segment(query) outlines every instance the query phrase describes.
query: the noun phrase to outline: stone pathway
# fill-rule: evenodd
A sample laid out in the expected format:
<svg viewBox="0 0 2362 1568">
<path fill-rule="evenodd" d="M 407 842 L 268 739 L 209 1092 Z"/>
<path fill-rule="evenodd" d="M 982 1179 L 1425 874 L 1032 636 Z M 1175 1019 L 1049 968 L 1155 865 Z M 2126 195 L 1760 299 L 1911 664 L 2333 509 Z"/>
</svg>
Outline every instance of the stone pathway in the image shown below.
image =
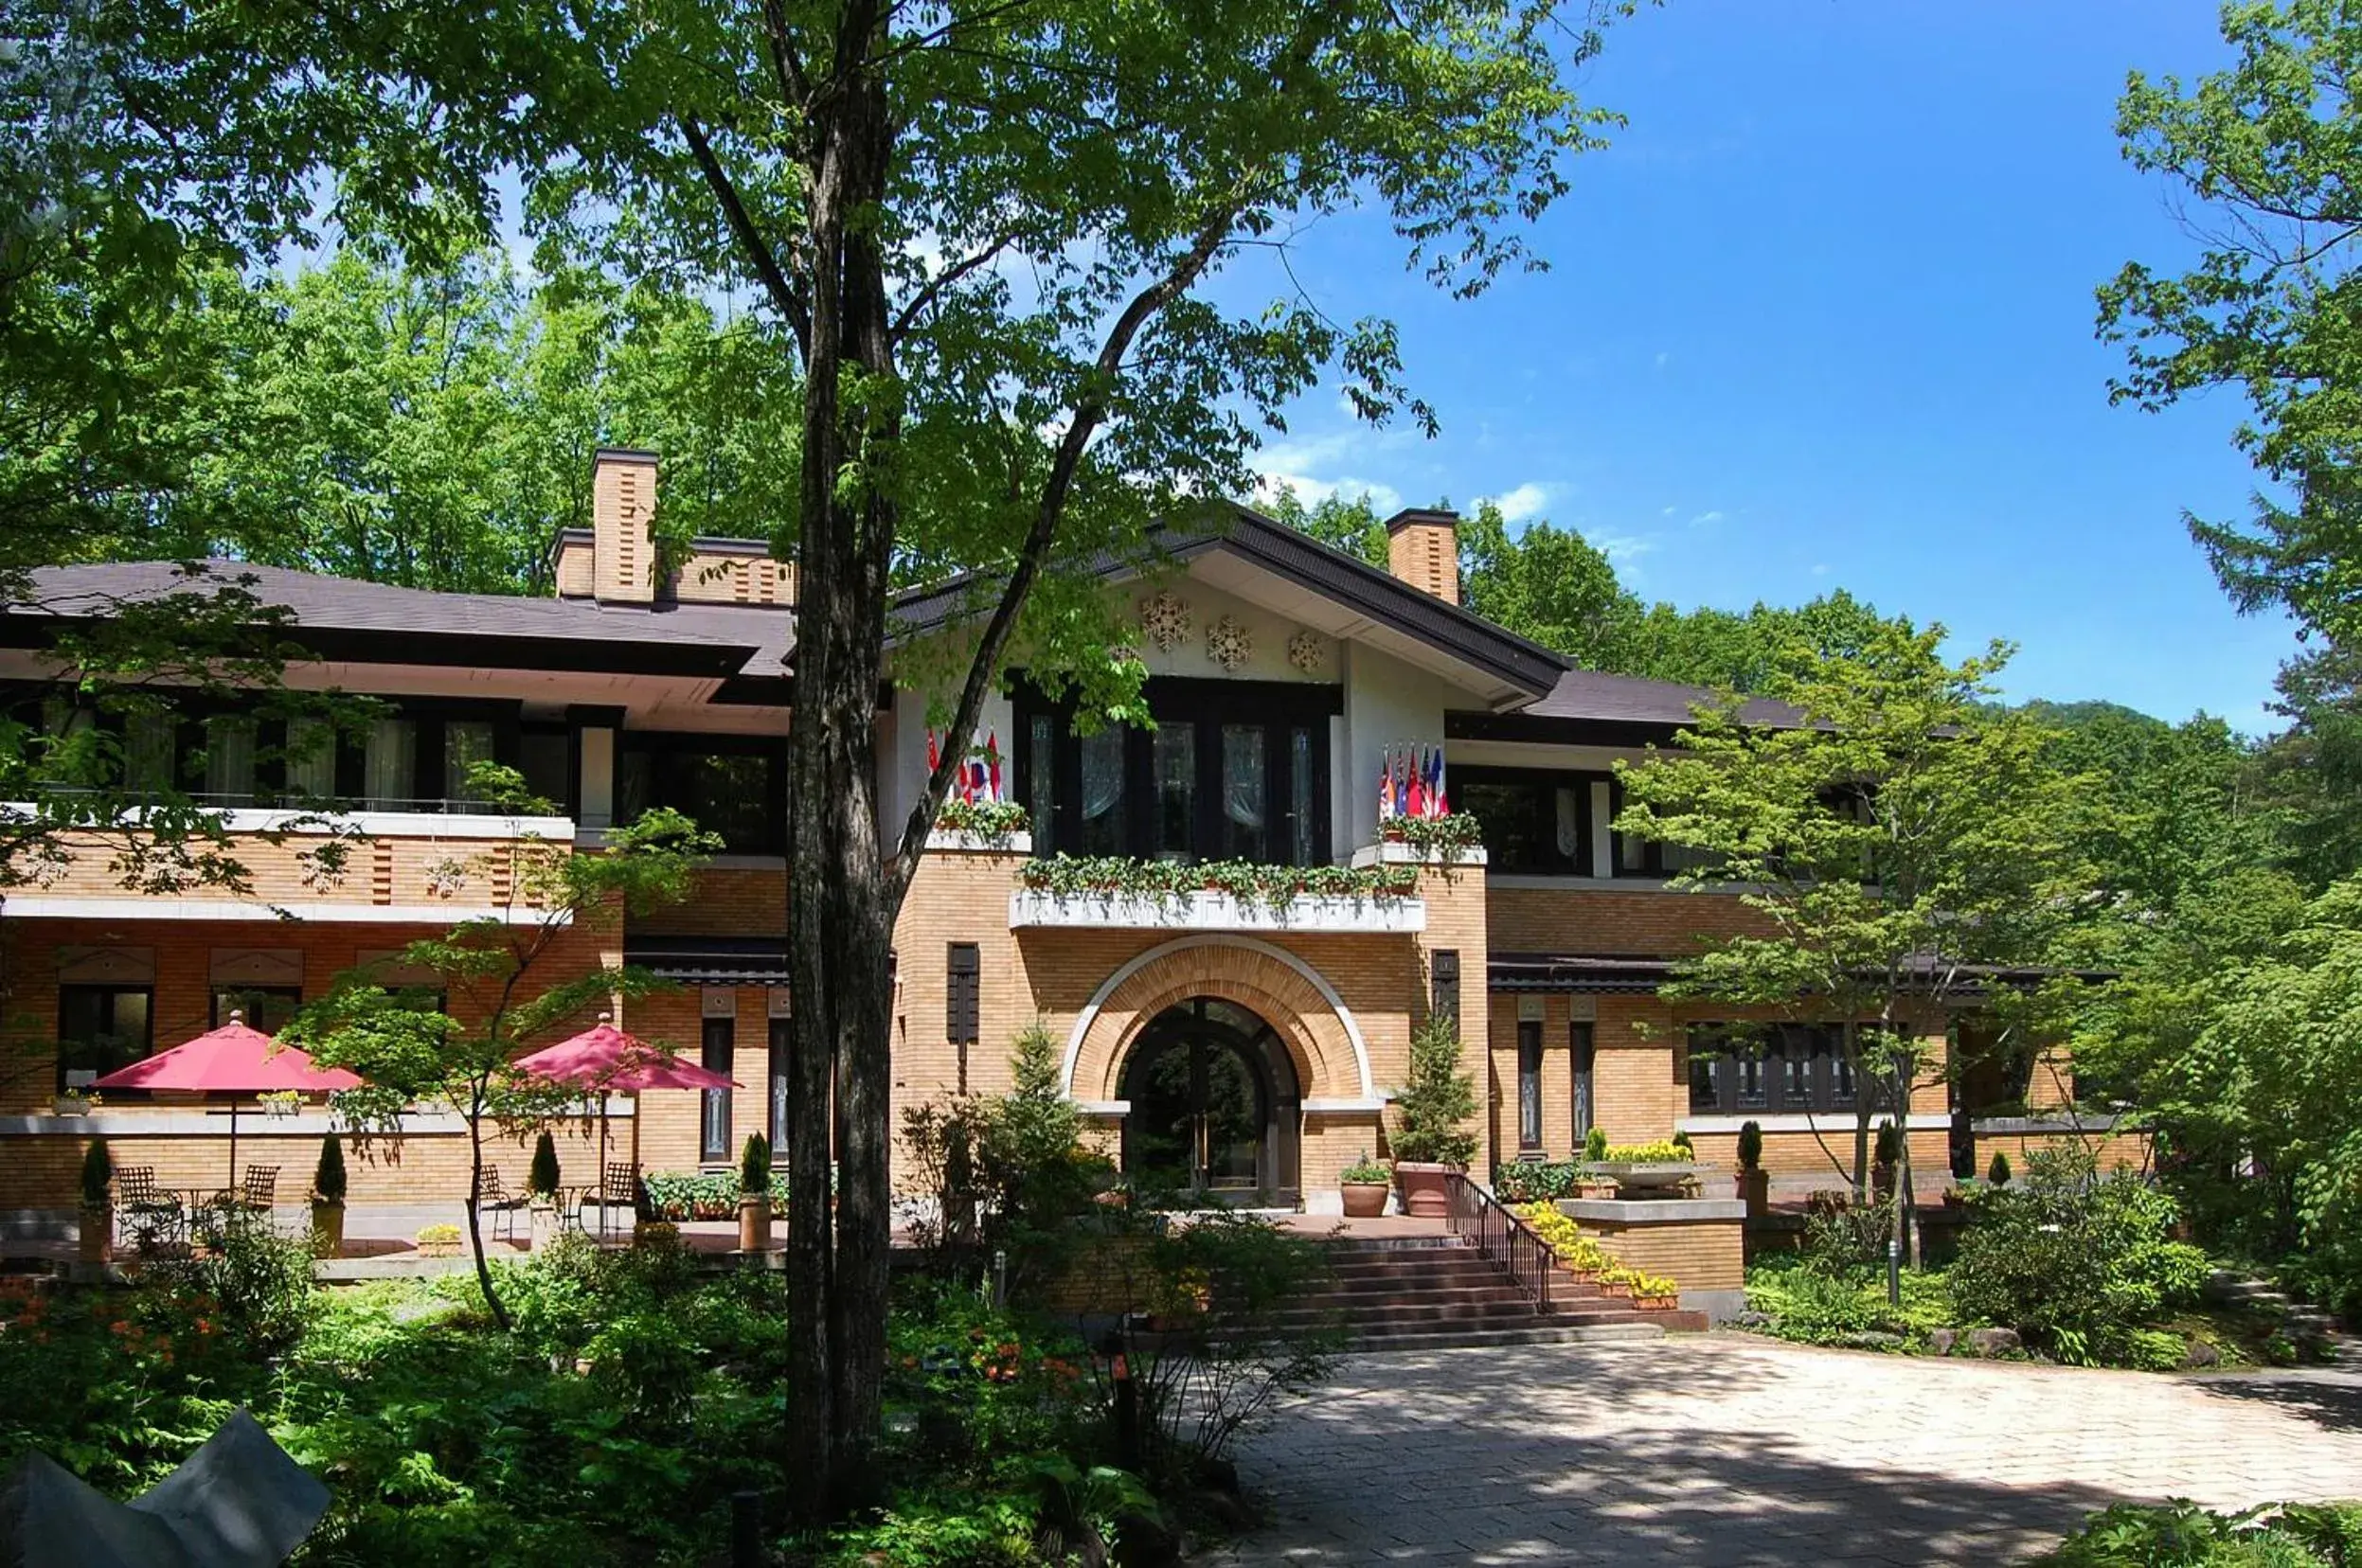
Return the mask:
<svg viewBox="0 0 2362 1568">
<path fill-rule="evenodd" d="M 1276 1522 L 1213 1560 L 1226 1565 L 1428 1562 L 1659 1565 L 2010 1563 L 2046 1547 L 2088 1511 L 2120 1500 L 2189 1496 L 2213 1507 L 2362 1495 L 2362 1374 L 2330 1371 L 2176 1378 L 1815 1350 L 1729 1333 L 1621 1346 L 1568 1345 L 1355 1356 L 1333 1381 L 1241 1446 L 1242 1479 L 1273 1501 Z"/>
</svg>

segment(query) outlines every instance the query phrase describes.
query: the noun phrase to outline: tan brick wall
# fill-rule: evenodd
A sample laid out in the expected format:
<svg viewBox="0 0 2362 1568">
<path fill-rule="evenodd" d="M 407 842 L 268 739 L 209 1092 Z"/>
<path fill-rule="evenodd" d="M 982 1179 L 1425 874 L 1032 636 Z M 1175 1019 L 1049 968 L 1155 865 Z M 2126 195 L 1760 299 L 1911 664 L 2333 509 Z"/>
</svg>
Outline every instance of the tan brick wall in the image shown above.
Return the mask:
<svg viewBox="0 0 2362 1568">
<path fill-rule="evenodd" d="M 248 874 L 250 891 L 236 892 L 218 886 L 190 888 L 177 897 L 195 902 L 283 907 L 297 915 L 321 904 L 416 907 L 420 920 L 436 920 L 438 910 L 502 907 L 515 898 L 521 915 L 534 907 L 518 882 L 521 862 L 532 849 L 525 843 L 424 834 L 382 833 L 348 845 L 343 865 L 331 873 L 312 856 L 331 841 L 324 835 L 295 834 L 274 845 L 256 833 L 233 834 L 236 856 Z M 120 899 L 134 896 L 108 865 L 113 852 L 102 840 L 68 837 L 63 847 L 71 859 L 41 891 L 45 898 Z M 169 926 L 167 921 L 137 921 L 139 928 Z"/>
<path fill-rule="evenodd" d="M 788 605 L 794 601 L 795 566 L 738 550 L 705 550 L 692 547 L 668 583 L 669 596 L 679 602 L 770 605 Z"/>
<path fill-rule="evenodd" d="M 1583 1231 L 1594 1237 L 1619 1263 L 1645 1272 L 1672 1276 L 1684 1291 L 1716 1291 L 1744 1289 L 1744 1227 L 1739 1220 L 1626 1226 L 1588 1219 L 1578 1221 Z"/>
<path fill-rule="evenodd" d="M 1488 900 L 1491 946 L 1504 952 L 1645 956 L 1679 956 L 1697 951 L 1701 938 L 1724 936 L 1761 927 L 1761 918 L 1729 894 L 1651 887 L 1630 891 L 1584 888 L 1492 888 Z"/>
</svg>

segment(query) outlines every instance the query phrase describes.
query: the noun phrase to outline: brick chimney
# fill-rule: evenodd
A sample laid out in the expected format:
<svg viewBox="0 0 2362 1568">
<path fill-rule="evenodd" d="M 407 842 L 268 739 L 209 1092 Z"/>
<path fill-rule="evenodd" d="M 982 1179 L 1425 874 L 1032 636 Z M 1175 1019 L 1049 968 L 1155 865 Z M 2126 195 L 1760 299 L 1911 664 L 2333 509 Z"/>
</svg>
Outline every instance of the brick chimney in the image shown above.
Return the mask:
<svg viewBox="0 0 2362 1568">
<path fill-rule="evenodd" d="M 593 481 L 592 592 L 600 602 L 652 603 L 656 596 L 657 557 L 652 529 L 657 485 L 657 457 L 653 453 L 633 449 L 602 448 L 596 452 Z M 560 579 L 566 578 L 562 563 Z"/>
<path fill-rule="evenodd" d="M 1442 509 L 1405 508 L 1387 521 L 1389 572 L 1397 579 L 1427 594 L 1457 605 L 1459 600 L 1457 551 L 1457 512 Z"/>
</svg>

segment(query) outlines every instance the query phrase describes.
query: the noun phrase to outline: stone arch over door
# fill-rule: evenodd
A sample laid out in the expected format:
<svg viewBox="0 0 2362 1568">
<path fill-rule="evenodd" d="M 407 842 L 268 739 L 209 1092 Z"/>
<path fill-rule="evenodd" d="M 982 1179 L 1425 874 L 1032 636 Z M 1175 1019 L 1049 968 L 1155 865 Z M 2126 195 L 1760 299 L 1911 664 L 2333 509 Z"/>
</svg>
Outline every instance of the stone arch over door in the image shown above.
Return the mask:
<svg viewBox="0 0 2362 1568">
<path fill-rule="evenodd" d="M 1087 1103 L 1115 1100 L 1124 1061 L 1136 1035 L 1168 1007 L 1199 996 L 1220 997 L 1247 1007 L 1267 1021 L 1286 1045 L 1307 1102 L 1361 1107 L 1377 1104 L 1367 1045 L 1356 1021 L 1333 986 L 1312 965 L 1283 948 L 1250 937 L 1203 935 L 1181 937 L 1136 954 L 1107 978 L 1078 1015 L 1065 1046 L 1064 1084 L 1069 1096 Z"/>
</svg>

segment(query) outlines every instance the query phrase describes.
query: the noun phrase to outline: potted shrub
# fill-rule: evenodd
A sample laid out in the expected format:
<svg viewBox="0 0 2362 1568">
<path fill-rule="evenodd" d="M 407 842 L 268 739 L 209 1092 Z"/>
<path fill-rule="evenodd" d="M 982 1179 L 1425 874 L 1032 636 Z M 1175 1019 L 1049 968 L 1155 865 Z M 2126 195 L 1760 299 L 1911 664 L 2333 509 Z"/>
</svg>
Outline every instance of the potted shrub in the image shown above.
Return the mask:
<svg viewBox="0 0 2362 1568">
<path fill-rule="evenodd" d="M 110 1152 L 104 1138 L 94 1138 L 88 1146 L 81 1171 L 81 1192 L 78 1252 L 81 1262 L 103 1263 L 111 1256 L 114 1217 L 112 1190 L 113 1169 Z"/>
<path fill-rule="evenodd" d="M 1393 1176 L 1387 1167 L 1366 1152 L 1341 1172 L 1339 1180 L 1344 1214 L 1350 1218 L 1371 1218 L 1383 1215 Z"/>
<path fill-rule="evenodd" d="M 739 1251 L 750 1253 L 766 1249 L 771 1238 L 771 1149 L 766 1136 L 759 1131 L 746 1137 L 741 1157 L 739 1212 Z"/>
<path fill-rule="evenodd" d="M 528 1168 L 527 1183 L 530 1249 L 537 1253 L 548 1245 L 557 1234 L 559 1218 L 557 1208 L 562 1174 L 552 1134 L 545 1129 L 538 1134 Z"/>
<path fill-rule="evenodd" d="M 1763 1136 L 1759 1121 L 1749 1119 L 1744 1123 L 1737 1136 L 1737 1157 L 1740 1167 L 1737 1177 L 1738 1196 L 1745 1202 L 1747 1219 L 1764 1218 L 1768 1210 L 1768 1173 L 1762 1167 Z"/>
<path fill-rule="evenodd" d="M 341 1256 L 344 1242 L 348 1184 L 347 1172 L 339 1136 L 333 1131 L 323 1138 L 311 1192 L 312 1246 L 316 1256 L 333 1258 Z"/>
<path fill-rule="evenodd" d="M 1642 1273 L 1636 1275 L 1630 1284 L 1634 1307 L 1643 1310 L 1675 1310 L 1679 1304 L 1679 1284 L 1672 1277 Z"/>
<path fill-rule="evenodd" d="M 1902 1147 L 1902 1132 L 1893 1120 L 1882 1121 L 1876 1131 L 1871 1171 L 1873 1198 L 1880 1203 L 1888 1203 L 1894 1194 Z"/>
<path fill-rule="evenodd" d="M 461 1238 L 459 1227 L 455 1224 L 444 1223 L 425 1226 L 416 1235 L 415 1244 L 418 1255 L 423 1257 L 450 1257 L 458 1256 Z"/>
<path fill-rule="evenodd" d="M 1996 1149 L 1988 1167 L 1986 1180 L 1994 1187 L 2003 1187 L 2008 1185 L 2013 1176 L 2012 1167 L 2005 1151 Z"/>
<path fill-rule="evenodd" d="M 1596 1167 L 1607 1159 L 1610 1144 L 1603 1127 L 1594 1125 L 1585 1134 L 1583 1153 L 1580 1158 L 1581 1168 L 1574 1185 L 1573 1196 L 1581 1198 L 1612 1196 L 1615 1190 L 1614 1183 L 1601 1174 Z"/>
<path fill-rule="evenodd" d="M 1596 1283 L 1599 1289 L 1608 1296 L 1628 1298 L 1634 1294 L 1634 1282 L 1640 1277 L 1636 1271 L 1620 1265 L 1613 1265 L 1600 1271 Z"/>
<path fill-rule="evenodd" d="M 1477 1137 L 1463 1127 L 1477 1113 L 1472 1079 L 1460 1070 L 1461 1049 L 1457 1018 L 1448 1013 L 1431 1012 L 1414 1033 L 1410 1043 L 1408 1081 L 1394 1096 L 1403 1120 L 1392 1139 L 1395 1175 L 1402 1190 L 1404 1212 L 1416 1217 L 1442 1218 L 1448 1212 L 1449 1174 L 1464 1168 L 1476 1150 Z"/>
</svg>

